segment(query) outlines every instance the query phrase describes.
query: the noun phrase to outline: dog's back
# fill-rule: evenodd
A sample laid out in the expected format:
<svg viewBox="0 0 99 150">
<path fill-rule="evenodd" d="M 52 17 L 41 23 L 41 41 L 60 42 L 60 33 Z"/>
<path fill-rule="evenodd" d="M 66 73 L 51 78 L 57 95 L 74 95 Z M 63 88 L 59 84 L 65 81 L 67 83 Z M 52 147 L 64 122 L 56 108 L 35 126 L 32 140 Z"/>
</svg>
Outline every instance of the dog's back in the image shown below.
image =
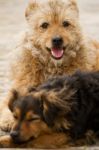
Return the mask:
<svg viewBox="0 0 99 150">
<path fill-rule="evenodd" d="M 70 102 L 68 103 L 72 103 L 73 102 L 74 104 L 71 109 L 71 110 L 66 117 L 73 125 L 71 129 L 70 130 L 72 136 L 76 137 L 82 136 L 86 131 L 91 129 L 96 132 L 98 132 L 99 130 L 99 72 L 83 72 L 77 71 L 76 73 L 71 76 L 59 76 L 49 80 L 49 81 L 42 85 L 38 88 L 39 90 L 52 91 L 60 92 L 60 97 L 61 95 L 62 100 L 67 100 L 67 95 L 68 97 L 67 90 L 67 86 L 70 92 L 71 91 L 75 91 L 75 94 L 70 98 Z M 64 91 L 64 93 L 62 89 L 66 89 Z"/>
</svg>

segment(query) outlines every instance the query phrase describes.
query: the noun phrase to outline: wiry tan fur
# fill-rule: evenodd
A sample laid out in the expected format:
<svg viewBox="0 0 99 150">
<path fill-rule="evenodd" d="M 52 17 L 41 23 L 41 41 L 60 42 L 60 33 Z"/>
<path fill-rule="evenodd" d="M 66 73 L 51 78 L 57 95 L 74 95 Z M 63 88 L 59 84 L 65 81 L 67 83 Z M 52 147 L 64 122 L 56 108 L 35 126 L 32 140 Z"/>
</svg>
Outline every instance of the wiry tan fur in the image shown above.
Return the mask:
<svg viewBox="0 0 99 150">
<path fill-rule="evenodd" d="M 42 1 L 38 0 L 32 0 L 27 9 L 26 10 L 26 17 L 28 24 L 28 30 L 27 30 L 23 39 L 14 51 L 14 55 L 12 60 L 11 75 L 10 75 L 13 82 L 13 83 L 12 87 L 19 90 L 19 91 L 23 92 L 24 89 L 32 85 L 33 86 L 37 86 L 47 79 L 52 76 L 59 75 L 68 74 L 72 74 L 75 70 L 79 69 L 84 70 L 98 70 L 99 68 L 99 44 L 88 39 L 83 35 L 81 27 L 79 23 L 79 13 L 78 8 L 76 2 L 76 0 L 46 0 Z M 51 49 L 51 42 L 52 38 L 57 35 L 62 36 L 62 37 L 66 46 L 66 48 L 64 52 L 64 56 L 59 60 L 56 60 L 51 57 L 51 54 L 47 51 L 46 47 L 50 47 Z M 0 127 L 6 128 L 9 124 L 13 124 L 12 123 L 9 119 L 11 118 L 10 113 L 6 107 L 6 103 L 7 102 L 3 101 L 4 104 L 0 106 L 1 113 L 0 118 Z M 50 27 L 45 31 L 39 27 L 41 24 L 46 21 L 50 23 Z M 63 20 L 67 20 L 70 22 L 70 26 L 66 29 L 63 28 L 61 24 Z M 2 106 L 5 105 L 4 107 Z"/>
<path fill-rule="evenodd" d="M 45 0 L 45 2 L 35 2 L 30 3 L 26 11 L 26 18 L 28 22 L 29 28 L 29 29 L 25 34 L 25 36 L 22 42 L 17 48 L 14 55 L 13 60 L 11 71 L 11 75 L 12 79 L 14 82 L 14 86 L 19 88 L 24 87 L 30 86 L 30 84 L 36 86 L 38 85 L 47 79 L 51 76 L 55 76 L 57 74 L 66 74 L 64 73 L 70 74 L 74 72 L 74 71 L 78 69 L 85 70 L 97 70 L 99 67 L 98 61 L 99 45 L 95 42 L 90 41 L 90 40 L 85 38 L 82 32 L 82 30 L 80 26 L 79 21 L 78 9 L 76 4 L 74 1 L 76 0 L 71 0 L 71 2 L 67 0 L 62 2 L 58 0 L 52 1 L 54 0 Z M 56 35 L 60 35 L 63 37 L 65 45 L 67 45 L 63 58 L 59 60 L 56 60 L 52 58 L 50 53 L 46 50 L 46 47 L 51 47 L 51 42 L 52 38 Z M 40 28 L 40 24 L 45 21 L 46 21 L 50 22 L 51 26 L 46 32 L 44 31 Z M 63 20 L 69 20 L 71 24 L 71 27 L 67 29 L 60 27 L 60 25 Z"/>
</svg>

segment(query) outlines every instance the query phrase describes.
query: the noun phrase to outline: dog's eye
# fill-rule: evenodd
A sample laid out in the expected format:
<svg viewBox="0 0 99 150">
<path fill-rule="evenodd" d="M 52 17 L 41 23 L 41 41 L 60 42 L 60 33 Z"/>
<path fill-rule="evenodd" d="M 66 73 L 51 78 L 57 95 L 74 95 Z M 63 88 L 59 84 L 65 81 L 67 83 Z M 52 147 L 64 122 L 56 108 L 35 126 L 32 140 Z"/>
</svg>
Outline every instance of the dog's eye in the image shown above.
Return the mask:
<svg viewBox="0 0 99 150">
<path fill-rule="evenodd" d="M 70 24 L 68 21 L 64 21 L 63 23 L 63 27 L 67 27 L 71 25 Z"/>
<path fill-rule="evenodd" d="M 16 115 L 12 115 L 15 117 L 13 118 L 17 120 L 18 118 Z"/>
<path fill-rule="evenodd" d="M 45 22 L 44 23 L 43 22 L 41 26 L 43 29 L 47 29 L 49 25 L 49 23 Z"/>
<path fill-rule="evenodd" d="M 34 118 L 29 119 L 26 121 L 30 122 L 39 120 L 41 118 L 36 117 Z"/>
</svg>

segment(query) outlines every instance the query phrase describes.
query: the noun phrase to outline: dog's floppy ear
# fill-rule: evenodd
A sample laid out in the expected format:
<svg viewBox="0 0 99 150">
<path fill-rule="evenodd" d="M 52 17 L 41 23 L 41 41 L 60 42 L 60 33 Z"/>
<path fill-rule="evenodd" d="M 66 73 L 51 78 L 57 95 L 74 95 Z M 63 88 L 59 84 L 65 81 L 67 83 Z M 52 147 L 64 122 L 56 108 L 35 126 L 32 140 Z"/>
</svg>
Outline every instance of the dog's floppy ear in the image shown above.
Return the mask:
<svg viewBox="0 0 99 150">
<path fill-rule="evenodd" d="M 12 111 L 13 111 L 13 106 L 14 102 L 18 99 L 18 95 L 19 95 L 17 91 L 16 90 L 12 90 L 11 92 L 10 90 L 10 98 L 8 104 L 9 109 Z"/>
<path fill-rule="evenodd" d="M 30 0 L 29 3 L 28 7 L 27 7 L 25 12 L 25 16 L 28 21 L 29 17 L 37 7 L 38 5 L 36 1 L 37 0 Z"/>
<path fill-rule="evenodd" d="M 58 115 L 60 111 L 60 107 L 61 108 L 57 102 L 59 102 L 55 96 L 56 95 L 51 94 L 51 96 L 48 92 L 47 94 L 43 94 L 41 97 L 42 104 L 43 110 L 43 116 L 44 120 L 49 126 L 53 126 L 54 124 L 54 122 Z"/>
</svg>

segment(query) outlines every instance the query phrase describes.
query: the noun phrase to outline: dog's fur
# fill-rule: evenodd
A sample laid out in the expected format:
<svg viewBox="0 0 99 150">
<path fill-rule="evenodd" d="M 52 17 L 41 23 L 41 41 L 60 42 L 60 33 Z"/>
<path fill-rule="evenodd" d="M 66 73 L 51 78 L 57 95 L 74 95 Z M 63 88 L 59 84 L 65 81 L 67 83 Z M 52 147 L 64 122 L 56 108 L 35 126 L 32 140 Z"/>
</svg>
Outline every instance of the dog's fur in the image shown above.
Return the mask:
<svg viewBox="0 0 99 150">
<path fill-rule="evenodd" d="M 86 39 L 82 32 L 79 21 L 79 14 L 76 2 L 75 1 L 77 0 L 52 0 L 38 1 L 32 0 L 32 1 L 28 6 L 26 10 L 26 19 L 28 23 L 29 29 L 25 34 L 25 36 L 22 42 L 17 48 L 15 51 L 15 56 L 13 60 L 11 71 L 11 76 L 14 83 L 13 86 L 20 88 L 23 87 L 27 87 L 31 85 L 37 86 L 43 82 L 51 76 L 67 74 L 72 74 L 75 70 L 79 69 L 84 70 L 95 70 L 99 69 L 99 65 L 98 58 L 99 58 L 98 51 L 99 45 L 95 42 L 93 42 L 88 39 Z M 64 50 L 64 54 L 63 55 L 60 59 L 56 59 L 52 57 L 52 53 L 51 52 L 54 47 L 58 50 Z M 61 37 L 63 41 L 63 43 L 61 44 L 53 45 L 52 40 L 56 37 Z M 46 29 L 43 27 L 45 23 L 48 23 L 48 27 Z M 67 24 L 67 26 L 63 26 L 64 20 Z"/>
<path fill-rule="evenodd" d="M 15 90 L 12 94 L 12 96 L 9 102 L 9 107 L 15 119 L 15 123 L 12 129 L 11 134 L 12 138 L 16 143 L 20 143 L 28 141 L 32 138 L 37 139 L 41 136 L 47 135 L 46 134 L 50 136 L 52 135 L 52 140 L 50 141 L 53 141 L 53 134 L 57 133 L 63 137 L 63 143 L 59 143 L 58 142 L 58 146 L 62 147 L 64 142 L 73 142 L 75 145 L 78 141 L 81 142 L 83 138 L 87 143 L 86 138 L 87 140 L 86 135 L 90 129 L 95 135 L 97 137 L 99 133 L 99 77 L 99 72 L 90 73 L 86 73 L 78 72 L 70 76 L 61 76 L 50 79 L 49 81 L 35 89 L 30 88 L 29 90 L 29 94 L 26 96 L 20 96 Z M 57 143 L 53 143 L 53 145 L 47 145 L 50 147 L 56 146 L 57 148 Z M 91 142 L 94 141 L 94 137 L 95 136 L 91 137 Z M 33 143 L 35 147 L 35 140 L 33 141 L 32 139 L 32 145 L 33 147 Z M 41 140 L 38 140 L 38 146 L 40 141 Z M 46 146 L 46 140 L 45 142 L 45 148 Z M 55 137 L 58 138 L 58 135 Z M 90 144 L 90 140 L 89 143 L 86 144 Z M 17 136 L 14 135 L 17 134 Z M 63 135 L 65 134 L 66 136 Z"/>
<path fill-rule="evenodd" d="M 28 23 L 28 28 L 23 39 L 14 51 L 14 55 L 12 60 L 11 75 L 10 75 L 13 82 L 12 87 L 19 90 L 24 91 L 24 89 L 32 85 L 36 86 L 42 83 L 51 76 L 67 74 L 72 74 L 76 69 L 87 70 L 95 70 L 99 69 L 99 50 L 98 52 L 99 47 L 98 43 L 92 41 L 88 39 L 83 35 L 82 30 L 79 23 L 79 13 L 77 5 L 75 0 L 47 0 L 43 1 L 37 0 L 32 0 L 28 6 L 26 10 L 26 19 Z M 0 127 L 5 129 L 11 126 L 12 122 L 10 118 L 11 114 L 7 108 L 7 102 L 3 101 L 4 104 L 0 104 L 0 109 L 1 113 L 0 118 Z M 62 57 L 60 59 L 56 59 L 52 57 L 52 51 L 53 47 L 57 52 L 64 50 Z M 53 45 L 52 40 L 56 37 L 62 37 L 62 43 L 60 44 Z"/>
</svg>

